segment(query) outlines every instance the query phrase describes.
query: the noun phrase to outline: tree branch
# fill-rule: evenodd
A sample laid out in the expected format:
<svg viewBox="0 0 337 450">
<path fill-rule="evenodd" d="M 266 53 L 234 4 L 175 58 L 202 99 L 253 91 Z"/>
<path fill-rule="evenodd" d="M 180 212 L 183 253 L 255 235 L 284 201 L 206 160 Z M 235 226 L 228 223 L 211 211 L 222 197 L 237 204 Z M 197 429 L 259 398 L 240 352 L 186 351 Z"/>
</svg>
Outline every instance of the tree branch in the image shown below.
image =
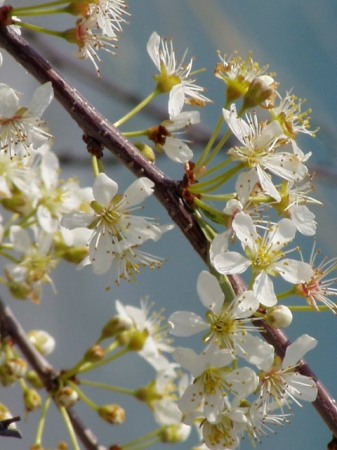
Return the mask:
<svg viewBox="0 0 337 450">
<path fill-rule="evenodd" d="M 202 231 L 189 208 L 179 194 L 178 183 L 166 177 L 161 171 L 144 159 L 136 149 L 81 95 L 40 55 L 21 37 L 11 30 L 3 27 L 0 31 L 0 42 L 4 48 L 38 80 L 42 83 L 51 81 L 54 89 L 55 95 L 58 100 L 80 127 L 86 135 L 96 140 L 117 157 L 119 161 L 123 164 L 137 176 L 146 176 L 155 183 L 155 192 L 156 196 L 168 212 L 172 219 L 179 227 L 196 252 L 207 264 L 207 243 Z M 299 368 L 299 372 L 307 376 L 311 376 L 316 380 L 318 388 L 318 395 L 316 400 L 313 404 L 316 409 L 333 434 L 337 437 L 337 408 L 333 399 L 325 388 L 317 379 L 308 366 L 303 363 Z M 262 323 L 265 330 L 263 337 L 275 347 L 276 353 L 283 357 L 289 343 L 287 337 L 281 331 L 272 329 Z M 230 277 L 234 289 L 237 293 L 245 287 L 239 277 Z"/>
<path fill-rule="evenodd" d="M 54 391 L 58 386 L 58 374 L 45 358 L 41 355 L 31 343 L 21 325 L 15 317 L 9 307 L 5 305 L 0 298 L 0 327 L 2 335 L 8 334 L 12 338 L 34 370 L 37 372 L 47 391 Z M 98 444 L 97 438 L 92 431 L 83 424 L 73 409 L 67 409 L 68 414 L 75 430 L 84 447 L 88 450 L 107 450 L 106 448 Z"/>
</svg>

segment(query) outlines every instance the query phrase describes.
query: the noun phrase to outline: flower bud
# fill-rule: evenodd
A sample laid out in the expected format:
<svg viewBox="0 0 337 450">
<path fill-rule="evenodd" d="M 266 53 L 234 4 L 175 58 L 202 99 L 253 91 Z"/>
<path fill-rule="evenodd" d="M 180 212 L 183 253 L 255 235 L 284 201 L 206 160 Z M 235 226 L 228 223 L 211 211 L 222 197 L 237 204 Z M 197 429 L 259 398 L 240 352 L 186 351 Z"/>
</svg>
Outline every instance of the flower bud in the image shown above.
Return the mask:
<svg viewBox="0 0 337 450">
<path fill-rule="evenodd" d="M 177 424 L 173 425 L 170 425 L 162 429 L 160 435 L 161 442 L 166 443 L 173 444 L 181 442 L 184 442 L 189 436 L 191 429 L 191 427 L 187 425 L 183 424 Z"/>
<path fill-rule="evenodd" d="M 101 340 L 109 338 L 118 336 L 121 332 L 128 330 L 133 326 L 133 323 L 131 319 L 129 320 L 123 319 L 119 316 L 114 316 L 106 323 L 102 330 L 101 336 Z"/>
<path fill-rule="evenodd" d="M 284 305 L 277 305 L 269 310 L 266 316 L 266 323 L 273 328 L 284 328 L 290 325 L 292 321 L 293 317 L 291 312 L 289 308 Z"/>
<path fill-rule="evenodd" d="M 8 375 L 13 377 L 17 379 L 21 378 L 26 375 L 27 367 L 27 362 L 20 358 L 10 358 L 5 364 L 5 370 Z"/>
<path fill-rule="evenodd" d="M 41 398 L 37 391 L 34 389 L 26 389 L 24 392 L 24 402 L 26 410 L 28 413 L 33 411 L 41 406 Z"/>
<path fill-rule="evenodd" d="M 87 351 L 84 356 L 84 359 L 88 362 L 95 362 L 100 360 L 104 358 L 106 352 L 105 351 L 102 347 L 98 345 L 95 345 L 90 348 Z"/>
<path fill-rule="evenodd" d="M 113 404 L 109 405 L 105 405 L 98 408 L 97 412 L 100 417 L 107 422 L 113 425 L 120 425 L 124 423 L 125 421 L 125 413 L 124 409 L 120 406 L 116 404 Z"/>
<path fill-rule="evenodd" d="M 28 334 L 28 336 L 30 341 L 34 346 L 42 355 L 46 356 L 52 353 L 54 349 L 56 344 L 55 340 L 50 334 L 45 331 L 41 330 L 31 330 Z"/>
<path fill-rule="evenodd" d="M 67 386 L 62 388 L 56 393 L 55 398 L 55 399 L 59 405 L 63 407 L 68 408 L 72 406 L 76 403 L 78 399 L 78 395 L 76 391 L 70 387 Z"/>
<path fill-rule="evenodd" d="M 152 148 L 148 145 L 141 143 L 135 143 L 134 145 L 140 152 L 148 162 L 153 163 L 155 162 L 155 154 Z"/>
<path fill-rule="evenodd" d="M 251 83 L 248 90 L 244 96 L 244 108 L 246 109 L 254 107 L 258 105 L 269 100 L 273 100 L 275 93 L 276 84 L 274 80 L 271 76 L 266 75 L 262 75 L 255 78 Z"/>
<path fill-rule="evenodd" d="M 40 378 L 36 372 L 32 370 L 31 370 L 26 373 L 26 378 L 25 376 L 26 381 L 34 387 L 34 388 L 39 389 L 43 388 L 44 386 Z"/>
</svg>

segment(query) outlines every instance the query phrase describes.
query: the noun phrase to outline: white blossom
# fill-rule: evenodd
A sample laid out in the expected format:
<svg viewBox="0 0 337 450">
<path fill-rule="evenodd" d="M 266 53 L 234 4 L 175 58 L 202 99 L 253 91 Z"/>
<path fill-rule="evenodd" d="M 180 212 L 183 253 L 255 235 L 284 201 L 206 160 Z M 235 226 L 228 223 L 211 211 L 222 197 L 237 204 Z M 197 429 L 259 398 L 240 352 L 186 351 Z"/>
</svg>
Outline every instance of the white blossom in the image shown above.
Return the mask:
<svg viewBox="0 0 337 450">
<path fill-rule="evenodd" d="M 93 187 L 93 195 L 94 199 L 91 203 L 91 213 L 73 213 L 65 214 L 62 220 L 62 225 L 70 229 L 85 227 L 93 230 L 88 243 L 89 247 L 89 260 L 96 274 L 101 274 L 109 272 L 116 254 L 125 255 L 125 251 L 141 244 L 150 239 L 157 241 L 165 230 L 148 219 L 143 217 L 132 215 L 133 210 L 140 208 L 139 204 L 153 193 L 153 182 L 144 177 L 138 179 L 129 186 L 123 195 L 117 195 L 118 184 L 103 173 L 99 173 L 95 179 Z"/>
<path fill-rule="evenodd" d="M 235 104 L 232 104 L 230 110 L 223 109 L 223 114 L 226 121 L 233 134 L 235 135 L 242 145 L 231 148 L 228 153 L 234 160 L 238 160 L 256 172 L 260 183 L 264 191 L 278 202 L 282 199 L 273 183 L 271 177 L 267 171 L 283 179 L 290 181 L 300 181 L 307 175 L 308 171 L 301 158 L 292 152 L 282 151 L 278 151 L 279 146 L 277 142 L 286 138 L 278 121 L 275 120 L 266 125 L 261 124 L 255 115 L 251 116 L 247 115 L 247 122 L 240 118 L 237 114 Z"/>
<path fill-rule="evenodd" d="M 295 238 L 296 229 L 292 222 L 288 219 L 283 219 L 275 225 L 270 226 L 262 237 L 257 233 L 256 227 L 250 216 L 244 213 L 238 213 L 233 221 L 233 228 L 237 237 L 240 241 L 246 256 L 236 252 L 219 250 L 218 254 L 214 255 L 212 260 L 214 266 L 219 273 L 224 274 L 241 274 L 251 267 L 254 277 L 253 291 L 261 303 L 266 306 L 273 306 L 278 302 L 275 293 L 271 276 L 281 275 L 282 278 L 293 284 L 303 283 L 311 279 L 312 274 L 312 270 L 309 264 L 284 257 L 285 256 L 283 248 Z"/>
<path fill-rule="evenodd" d="M 52 137 L 48 131 L 45 122 L 40 118 L 44 111 L 53 99 L 53 90 L 50 82 L 47 82 L 36 89 L 30 102 L 27 107 L 20 106 L 18 93 L 4 83 L 0 83 L 0 150 L 12 157 L 17 156 L 21 157 L 29 155 L 32 151 L 36 150 Z"/>
<path fill-rule="evenodd" d="M 202 106 L 209 101 L 202 93 L 205 89 L 195 84 L 195 80 L 191 74 L 193 61 L 192 57 L 187 64 L 185 63 L 186 53 L 178 64 L 176 57 L 172 41 L 168 41 L 162 38 L 154 31 L 150 37 L 147 44 L 147 50 L 149 55 L 156 66 L 160 73 L 154 77 L 158 84 L 158 89 L 162 92 L 170 92 L 169 103 L 169 111 L 170 117 L 175 116 L 180 113 L 185 103 Z"/>
</svg>

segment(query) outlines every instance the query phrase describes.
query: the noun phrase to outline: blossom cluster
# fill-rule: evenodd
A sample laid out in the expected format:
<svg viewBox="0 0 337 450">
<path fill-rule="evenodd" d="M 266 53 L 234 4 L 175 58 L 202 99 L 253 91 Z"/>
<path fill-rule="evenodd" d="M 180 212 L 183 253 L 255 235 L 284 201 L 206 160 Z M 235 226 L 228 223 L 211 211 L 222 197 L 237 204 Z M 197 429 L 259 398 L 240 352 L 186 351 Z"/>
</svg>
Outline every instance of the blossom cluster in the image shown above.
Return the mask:
<svg viewBox="0 0 337 450">
<path fill-rule="evenodd" d="M 114 269 L 117 281 L 134 279 L 141 267 L 159 268 L 163 260 L 142 251 L 141 246 L 148 240 L 158 241 L 163 233 L 171 229 L 171 225 L 162 226 L 150 219 L 133 214 L 153 192 L 153 182 L 145 177 L 136 180 L 122 195 L 118 193 L 118 184 L 104 173 L 97 174 L 93 187 L 82 188 L 76 179 L 72 178 L 65 181 L 60 178 L 60 165 L 57 156 L 51 149 L 53 138 L 41 116 L 53 98 L 51 83 L 47 83 L 37 88 L 27 106 L 20 106 L 19 93 L 3 83 L 0 87 L 0 201 L 4 209 L 14 214 L 5 224 L 5 215 L 1 215 L 1 255 L 10 261 L 5 265 L 5 282 L 16 299 L 31 299 L 35 304 L 39 302 L 43 285 L 48 284 L 55 290 L 51 275 L 61 258 L 73 263 L 81 263 L 79 267 L 91 264 L 95 273 L 102 274 Z"/>
<path fill-rule="evenodd" d="M 193 425 L 197 425 L 201 436 L 200 449 L 237 449 L 243 436 L 248 436 L 253 445 L 264 437 L 273 426 L 281 426 L 290 420 L 293 405 L 314 401 L 318 390 L 314 379 L 299 373 L 303 356 L 318 344 L 308 333 L 298 337 L 286 350 L 284 355 L 277 355 L 274 347 L 257 336 L 269 327 L 278 328 L 289 326 L 293 319 L 290 305 L 286 303 L 292 297 L 305 298 L 308 310 L 328 309 L 337 315 L 337 305 L 329 298 L 337 294 L 327 276 L 337 268 L 335 259 L 317 265 L 315 249 L 307 263 L 295 242 L 298 233 L 307 238 L 314 236 L 317 228 L 316 217 L 309 207 L 320 203 L 311 196 L 313 189 L 307 163 L 312 153 L 303 152 L 296 140 L 302 133 L 312 137 L 316 133 L 310 129 L 308 113 L 300 111 L 303 103 L 289 92 L 282 96 L 273 75 L 249 58 L 245 61 L 236 56 L 221 56 L 214 73 L 227 87 L 218 121 L 208 142 L 195 161 L 191 143 L 179 136 L 187 128 L 200 122 L 200 112 L 188 108 L 206 106 L 211 100 L 204 95 L 205 89 L 197 84 L 192 59 L 187 60 L 186 52 L 179 63 L 172 42 L 152 32 L 146 49 L 158 72 L 154 77 L 155 85 L 153 93 L 114 125 L 120 128 L 160 94 L 168 94 L 167 119 L 144 130 L 121 132 L 128 139 L 143 137 L 153 143 L 153 148 L 142 142 L 134 142 L 150 164 L 154 163 L 154 150 L 163 153 L 171 160 L 184 166 L 184 176 L 179 185 L 181 198 L 196 216 L 209 244 L 209 271 L 202 271 L 197 280 L 197 291 L 203 305 L 207 310 L 204 318 L 190 311 L 174 312 L 169 319 L 172 335 L 187 338 L 203 331 L 203 351 L 199 354 L 187 347 L 173 348 L 162 329 L 162 319 L 157 315 L 152 315 L 145 301 L 140 308 L 116 303 L 117 314 L 104 328 L 99 342 L 112 337 L 115 341 L 109 351 L 123 345 L 127 351 L 137 351 L 156 371 L 156 380 L 138 391 L 136 396 L 147 403 L 159 424 L 168 427 L 172 426 L 170 442 L 185 440 Z M 52 136 L 41 116 L 52 100 L 53 92 L 50 82 L 37 88 L 28 106 L 21 106 L 19 93 L 5 84 L 0 84 L 0 203 L 7 212 L 0 217 L 0 253 L 9 261 L 5 266 L 3 281 L 15 298 L 39 302 L 43 285 L 54 286 L 51 275 L 61 258 L 79 264 L 79 268 L 90 265 L 97 276 L 114 271 L 117 284 L 122 280 L 133 281 L 142 267 L 159 268 L 163 260 L 142 251 L 142 246 L 149 241 L 157 242 L 172 226 L 159 224 L 153 219 L 135 214 L 155 191 L 154 182 L 143 176 L 134 181 L 122 194 L 118 192 L 118 184 L 105 173 L 102 162 L 93 155 L 95 180 L 92 187 L 81 188 L 76 179 L 61 180 L 59 159 L 52 150 Z M 68 12 L 77 16 L 76 27 L 59 35 L 79 46 L 79 58 L 90 58 L 98 72 L 99 48 L 113 53 L 117 36 L 126 20 L 127 6 L 125 0 L 97 0 L 69 3 Z M 104 364 L 96 347 L 74 368 L 61 374 L 64 385 L 55 397 L 58 405 L 68 407 L 77 401 L 79 388 L 72 381 L 72 377 Z M 2 354 L 0 377 L 3 384 L 10 384 L 26 375 L 27 365 L 20 359 Z M 119 408 L 96 410 L 100 416 L 111 423 L 124 422 L 124 414 Z M 41 351 L 53 347 L 54 342 L 36 331 L 31 339 Z M 240 291 L 232 288 L 232 276 L 243 275 Z M 39 401 L 34 393 L 26 402 L 27 411 L 32 410 Z M 284 282 L 290 289 L 278 294 L 278 286 Z M 173 352 L 174 364 L 163 355 Z M 51 13 L 52 3 L 40 7 Z M 15 12 L 28 14 L 24 7 Z M 181 368 L 190 374 L 181 376 Z M 8 221 L 7 211 L 13 214 Z"/>
<path fill-rule="evenodd" d="M 203 331 L 204 351 L 199 355 L 189 348 L 175 348 L 174 359 L 192 375 L 192 381 L 178 402 L 185 424 L 198 424 L 201 435 L 201 448 L 216 449 L 220 448 L 233 449 L 239 447 L 241 439 L 248 435 L 253 444 L 260 441 L 274 426 L 281 426 L 290 421 L 293 404 L 300 405 L 302 401 L 314 401 L 318 393 L 315 381 L 299 372 L 302 357 L 318 343 L 306 333 L 290 344 L 282 358 L 276 354 L 274 348 L 256 335 L 267 327 L 282 328 L 290 325 L 293 319 L 290 307 L 283 303 L 287 298 L 298 296 L 306 299 L 309 309 L 329 308 L 336 315 L 336 304 L 328 297 L 337 295 L 331 280 L 324 279 L 336 269 L 336 260 L 325 261 L 316 267 L 315 260 L 317 253 L 314 249 L 309 262 L 305 262 L 302 253 L 298 259 L 289 256 L 299 249 L 293 243 L 297 233 L 310 237 L 315 235 L 317 226 L 314 213 L 308 208 L 310 204 L 321 204 L 308 194 L 313 190 L 307 162 L 311 154 L 302 151 L 296 141 L 299 134 L 315 135 L 310 129 L 308 115 L 300 111 L 303 102 L 288 92 L 283 99 L 277 89 L 279 84 L 250 58 L 246 62 L 235 56 L 228 59 L 221 56 L 214 74 L 226 84 L 227 94 L 218 125 L 208 144 L 195 163 L 186 163 L 182 194 L 194 210 L 204 217 L 204 228 L 210 244 L 209 257 L 211 272 L 203 271 L 198 277 L 197 290 L 200 298 L 207 311 L 204 318 L 192 312 L 180 311 L 173 313 L 169 319 L 172 335 L 186 338 Z M 247 288 L 242 284 L 240 292 L 233 292 L 230 281 L 232 276 L 247 275 Z M 280 278 L 292 286 L 286 293 L 278 294 L 273 281 Z M 237 176 L 234 192 L 225 187 Z M 228 130 L 221 136 L 220 129 L 225 126 Z M 214 206 L 223 203 L 222 210 Z"/>
</svg>

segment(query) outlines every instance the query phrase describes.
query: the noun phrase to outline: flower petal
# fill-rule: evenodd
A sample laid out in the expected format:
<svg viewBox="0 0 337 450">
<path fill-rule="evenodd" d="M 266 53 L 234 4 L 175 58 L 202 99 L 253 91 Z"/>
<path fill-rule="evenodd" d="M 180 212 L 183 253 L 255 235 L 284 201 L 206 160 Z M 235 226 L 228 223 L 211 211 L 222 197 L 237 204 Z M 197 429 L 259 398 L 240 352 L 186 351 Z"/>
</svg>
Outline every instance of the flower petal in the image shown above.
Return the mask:
<svg viewBox="0 0 337 450">
<path fill-rule="evenodd" d="M 208 325 L 201 317 L 194 313 L 186 311 L 177 311 L 170 316 L 168 320 L 171 330 L 170 332 L 175 336 L 182 337 L 188 337 L 198 333 L 208 328 Z"/>
<path fill-rule="evenodd" d="M 199 275 L 197 282 L 197 291 L 203 305 L 208 309 L 212 311 L 216 314 L 220 311 L 223 304 L 225 298 L 224 294 L 216 277 L 206 271 L 202 271 Z"/>
</svg>

